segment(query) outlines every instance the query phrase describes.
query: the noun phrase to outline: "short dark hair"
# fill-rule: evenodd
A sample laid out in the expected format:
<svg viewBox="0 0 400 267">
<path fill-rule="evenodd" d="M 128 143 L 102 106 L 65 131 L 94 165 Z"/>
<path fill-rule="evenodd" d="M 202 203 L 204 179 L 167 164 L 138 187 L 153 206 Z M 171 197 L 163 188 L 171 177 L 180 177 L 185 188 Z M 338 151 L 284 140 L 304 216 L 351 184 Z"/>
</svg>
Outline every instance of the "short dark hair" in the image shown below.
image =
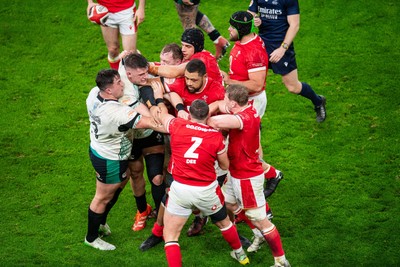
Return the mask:
<svg viewBox="0 0 400 267">
<path fill-rule="evenodd" d="M 124 59 L 124 65 L 129 68 L 136 69 L 147 68 L 148 66 L 148 62 L 146 58 L 140 54 L 138 53 L 130 53 L 132 54 L 128 54 Z"/>
<path fill-rule="evenodd" d="M 189 108 L 189 110 L 191 117 L 198 120 L 202 120 L 206 119 L 209 113 L 209 107 L 207 103 L 203 100 L 199 99 L 197 99 L 193 101 Z"/>
<path fill-rule="evenodd" d="M 117 70 L 113 69 L 105 69 L 99 71 L 96 77 L 96 84 L 98 88 L 102 91 L 103 91 L 109 86 L 113 84 L 114 82 L 115 77 L 121 78 L 120 77 L 120 75 Z"/>
<path fill-rule="evenodd" d="M 200 75 L 198 76 L 202 76 L 206 74 L 206 67 L 203 61 L 202 61 L 198 59 L 194 59 L 190 61 L 189 61 L 186 66 L 185 70 L 191 73 L 197 72 Z"/>
<path fill-rule="evenodd" d="M 171 51 L 173 59 L 178 59 L 182 61 L 183 59 L 183 54 L 181 49 L 179 45 L 175 43 L 172 43 L 165 45 L 161 52 L 161 54 L 167 53 Z"/>
<path fill-rule="evenodd" d="M 238 105 L 242 107 L 246 105 L 248 102 L 249 97 L 248 96 L 248 91 L 246 87 L 242 85 L 236 84 L 231 84 L 233 85 L 229 85 L 226 89 L 226 93 L 229 100 L 232 100 L 238 103 Z"/>
</svg>

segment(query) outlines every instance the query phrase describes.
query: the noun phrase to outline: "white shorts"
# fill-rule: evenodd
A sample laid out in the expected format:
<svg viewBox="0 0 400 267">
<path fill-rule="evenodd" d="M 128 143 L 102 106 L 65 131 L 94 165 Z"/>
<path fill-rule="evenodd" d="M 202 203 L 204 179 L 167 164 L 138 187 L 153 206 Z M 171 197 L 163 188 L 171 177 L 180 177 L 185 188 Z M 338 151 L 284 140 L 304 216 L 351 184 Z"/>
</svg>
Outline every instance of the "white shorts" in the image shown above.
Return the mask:
<svg viewBox="0 0 400 267">
<path fill-rule="evenodd" d="M 224 170 L 219 167 L 218 161 L 215 161 L 214 167 L 216 171 L 217 177 L 224 175 L 228 173 L 228 170 Z"/>
<path fill-rule="evenodd" d="M 255 96 L 249 96 L 249 102 L 251 102 L 254 107 L 261 118 L 264 116 L 266 110 L 267 104 L 267 96 L 265 90 L 259 94 Z"/>
<path fill-rule="evenodd" d="M 134 21 L 134 5 L 132 8 L 126 9 L 116 13 L 109 13 L 109 16 L 105 24 L 109 27 L 114 28 L 118 28 L 121 35 L 134 35 L 137 31 L 137 26 L 135 22 Z"/>
<path fill-rule="evenodd" d="M 222 188 L 222 190 L 225 198 L 225 202 L 233 204 L 237 203 L 240 207 L 244 209 L 248 209 L 260 207 L 264 206 L 266 203 L 265 197 L 263 192 L 265 179 L 263 173 L 257 176 L 245 179 L 238 179 L 233 177 L 229 174 L 227 178 L 227 181 Z"/>
<path fill-rule="evenodd" d="M 180 216 L 188 217 L 192 214 L 192 210 L 196 208 L 201 211 L 204 216 L 208 216 L 213 214 L 219 211 L 223 207 L 224 203 L 224 198 L 220 188 L 215 180 L 211 185 L 202 187 L 203 186 L 191 186 L 177 182 L 178 181 L 173 181 L 170 188 L 168 200 L 166 204 L 166 208 L 169 213 Z"/>
</svg>

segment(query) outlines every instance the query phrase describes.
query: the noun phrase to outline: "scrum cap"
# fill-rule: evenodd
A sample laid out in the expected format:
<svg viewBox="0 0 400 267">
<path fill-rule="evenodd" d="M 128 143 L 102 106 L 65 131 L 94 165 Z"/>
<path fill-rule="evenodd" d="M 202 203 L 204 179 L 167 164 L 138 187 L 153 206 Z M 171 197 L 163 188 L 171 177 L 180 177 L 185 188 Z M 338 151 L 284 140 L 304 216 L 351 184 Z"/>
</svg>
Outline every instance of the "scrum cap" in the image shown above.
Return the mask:
<svg viewBox="0 0 400 267">
<path fill-rule="evenodd" d="M 232 15 L 229 22 L 231 26 L 235 28 L 238 32 L 239 37 L 238 35 L 239 40 L 243 38 L 245 35 L 256 32 L 256 29 L 255 29 L 253 16 L 248 12 L 244 11 L 238 11 L 233 14 Z"/>
<path fill-rule="evenodd" d="M 199 52 L 203 50 L 204 48 L 204 36 L 201 30 L 195 28 L 191 28 L 184 31 L 183 35 L 182 33 L 181 41 L 184 42 L 188 43 L 194 46 L 194 48 L 195 52 Z"/>
</svg>

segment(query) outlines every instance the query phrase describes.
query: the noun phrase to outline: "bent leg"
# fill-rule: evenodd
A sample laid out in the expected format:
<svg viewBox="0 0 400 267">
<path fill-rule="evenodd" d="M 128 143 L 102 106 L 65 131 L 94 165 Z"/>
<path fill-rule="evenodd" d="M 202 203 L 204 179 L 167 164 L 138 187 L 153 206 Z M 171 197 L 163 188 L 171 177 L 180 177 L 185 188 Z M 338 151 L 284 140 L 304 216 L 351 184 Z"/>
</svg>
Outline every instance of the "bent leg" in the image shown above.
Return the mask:
<svg viewBox="0 0 400 267">
<path fill-rule="evenodd" d="M 101 27 L 103 38 L 107 47 L 108 53 L 108 61 L 110 65 L 110 67 L 114 69 L 118 69 L 119 57 L 120 48 L 119 37 L 119 32 L 118 28 L 116 28 L 101 26 Z"/>
</svg>

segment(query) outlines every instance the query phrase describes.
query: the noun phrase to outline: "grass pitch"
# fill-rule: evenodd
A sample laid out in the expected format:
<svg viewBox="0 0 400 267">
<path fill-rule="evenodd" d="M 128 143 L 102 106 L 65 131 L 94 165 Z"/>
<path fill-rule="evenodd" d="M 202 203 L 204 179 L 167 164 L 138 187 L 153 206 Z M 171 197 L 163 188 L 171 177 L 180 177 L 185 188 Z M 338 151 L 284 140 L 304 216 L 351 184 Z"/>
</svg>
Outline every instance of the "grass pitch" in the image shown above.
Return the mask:
<svg viewBox="0 0 400 267">
<path fill-rule="evenodd" d="M 295 41 L 300 80 L 310 83 L 316 92 L 327 96 L 327 121 L 317 125 L 310 102 L 287 92 L 278 76 L 269 73 L 267 83 L 268 107 L 263 122 L 263 143 L 266 160 L 284 172 L 285 178 L 269 201 L 275 216 L 273 221 L 279 229 L 287 256 L 293 266 L 400 266 L 399 172 L 400 159 L 399 132 L 400 118 L 399 63 L 399 7 L 396 1 L 377 2 L 325 1 L 301 1 L 301 29 Z M 1 201 L 0 266 L 63 266 L 167 266 L 162 245 L 142 254 L 137 248 L 151 232 L 152 220 L 144 231 L 133 233 L 130 229 L 136 209 L 130 188 L 125 189 L 109 217 L 113 233 L 107 240 L 116 245 L 118 249 L 112 252 L 97 251 L 83 245 L 87 219 L 87 208 L 94 194 L 95 178 L 88 156 L 89 129 L 85 100 L 99 69 L 107 68 L 106 51 L 99 28 L 86 20 L 86 1 L 15 1 L 3 2 L 0 8 L 0 57 L 3 67 L 0 73 L 0 121 L 1 163 L 0 195 Z M 172 1 L 147 0 L 145 23 L 140 26 L 138 48 L 150 60 L 156 60 L 163 45 L 170 42 L 179 42 L 182 29 Z M 216 227 L 208 224 L 202 236 L 191 238 L 185 237 L 186 227 L 180 241 L 185 266 L 230 266 L 237 264 L 228 255 L 229 250 Z M 229 17 L 234 11 L 247 9 L 247 1 L 227 1 L 207 0 L 199 8 L 208 16 L 223 35 L 227 35 Z M 268 248 L 264 246 L 258 253 L 249 255 L 252 266 L 269 266 L 274 262 Z M 243 235 L 251 237 L 250 229 L 241 224 L 237 226 Z M 224 57 L 219 66 L 226 71 L 228 67 L 228 58 Z M 206 49 L 214 51 L 213 44 L 206 39 Z"/>
</svg>

